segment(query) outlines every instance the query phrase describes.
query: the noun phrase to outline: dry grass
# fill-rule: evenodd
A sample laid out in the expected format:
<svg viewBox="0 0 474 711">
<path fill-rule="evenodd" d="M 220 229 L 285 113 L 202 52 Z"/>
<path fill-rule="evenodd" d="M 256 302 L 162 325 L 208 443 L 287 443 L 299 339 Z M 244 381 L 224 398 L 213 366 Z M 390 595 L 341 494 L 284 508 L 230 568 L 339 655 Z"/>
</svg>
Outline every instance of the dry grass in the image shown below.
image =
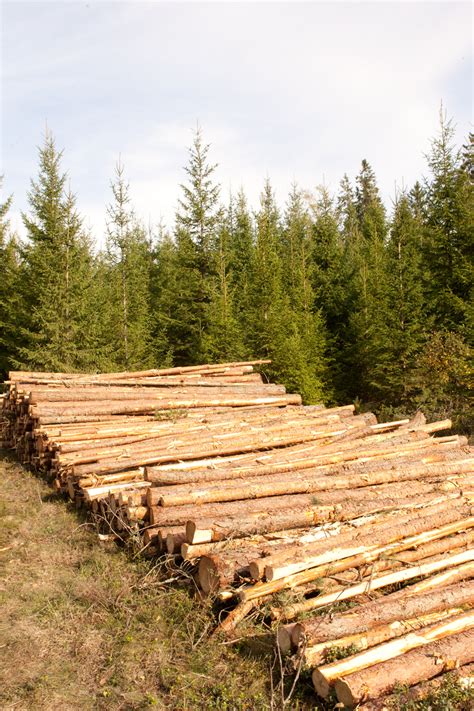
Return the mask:
<svg viewBox="0 0 474 711">
<path fill-rule="evenodd" d="M 212 612 L 208 605 L 195 601 L 191 590 L 161 585 L 160 570 L 153 570 L 149 562 L 133 558 L 114 544 L 100 544 L 95 534 L 74 508 L 52 494 L 43 482 L 4 457 L 0 461 L 0 596 L 2 610 L 0 629 L 0 708 L 18 710 L 99 709 L 131 711 L 153 707 L 161 709 L 271 709 L 268 659 L 256 659 L 206 638 L 213 623 Z"/>
<path fill-rule="evenodd" d="M 0 453 L 0 600 L 2 611 L 0 622 L 0 709 L 20 711 L 58 711 L 79 710 L 136 711 L 152 708 L 180 711 L 200 709 L 222 711 L 293 711 L 333 709 L 336 701 L 317 702 L 308 672 L 303 672 L 291 693 L 294 671 L 291 661 L 277 658 L 270 631 L 251 619 L 242 624 L 244 638 L 232 644 L 208 637 L 217 620 L 211 604 L 198 600 L 192 585 L 163 584 L 168 575 L 151 563 L 111 543 L 100 543 L 93 529 L 74 507 L 53 494 L 45 483 Z"/>
</svg>

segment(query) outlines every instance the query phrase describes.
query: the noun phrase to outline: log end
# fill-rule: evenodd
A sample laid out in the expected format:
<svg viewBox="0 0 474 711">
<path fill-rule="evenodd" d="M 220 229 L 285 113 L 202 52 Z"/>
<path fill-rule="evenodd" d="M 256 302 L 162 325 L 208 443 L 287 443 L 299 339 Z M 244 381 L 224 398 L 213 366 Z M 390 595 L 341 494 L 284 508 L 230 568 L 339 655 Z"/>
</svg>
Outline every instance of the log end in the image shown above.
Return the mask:
<svg viewBox="0 0 474 711">
<path fill-rule="evenodd" d="M 330 691 L 330 685 L 324 674 L 317 668 L 313 670 L 312 679 L 315 690 L 317 694 L 323 698 L 328 698 Z"/>
<path fill-rule="evenodd" d="M 196 533 L 197 527 L 194 521 L 188 521 L 185 528 L 187 541 L 190 545 L 194 543 L 194 537 Z"/>
<path fill-rule="evenodd" d="M 250 575 L 253 580 L 260 580 L 263 574 L 264 570 L 264 566 L 260 560 L 254 560 L 256 561 L 251 561 L 249 565 L 249 569 Z"/>
<path fill-rule="evenodd" d="M 289 630 L 288 626 L 280 626 L 277 632 L 276 639 L 279 648 L 282 654 L 286 654 L 290 653 L 292 649 L 291 627 Z"/>
<path fill-rule="evenodd" d="M 335 689 L 338 701 L 348 708 L 354 708 L 361 699 L 357 699 L 352 692 L 349 683 L 342 678 L 336 680 L 335 685 Z"/>
<path fill-rule="evenodd" d="M 216 566 L 213 560 L 206 556 L 202 556 L 199 561 L 198 576 L 199 585 L 205 593 L 217 592 L 219 588 L 219 578 Z"/>
<path fill-rule="evenodd" d="M 213 541 L 213 531 L 210 529 L 199 529 L 197 524 L 193 521 L 188 521 L 186 524 L 186 539 L 189 544 L 196 544 L 209 543 Z"/>
<path fill-rule="evenodd" d="M 299 646 L 303 641 L 305 637 L 304 628 L 301 623 L 295 623 L 292 628 L 292 634 L 291 632 L 292 642 L 294 646 Z"/>
</svg>

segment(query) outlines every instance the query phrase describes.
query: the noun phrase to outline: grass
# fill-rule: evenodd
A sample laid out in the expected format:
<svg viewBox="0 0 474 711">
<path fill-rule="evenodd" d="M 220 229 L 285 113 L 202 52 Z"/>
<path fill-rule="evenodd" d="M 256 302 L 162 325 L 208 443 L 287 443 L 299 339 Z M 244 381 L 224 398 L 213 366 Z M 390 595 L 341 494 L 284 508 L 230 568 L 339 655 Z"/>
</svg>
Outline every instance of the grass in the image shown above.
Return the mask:
<svg viewBox="0 0 474 711">
<path fill-rule="evenodd" d="M 131 711 L 148 708 L 185 710 L 190 709 L 266 709 L 271 707 L 268 659 L 258 659 L 238 653 L 230 646 L 208 641 L 207 634 L 215 622 L 209 604 L 196 601 L 189 589 L 163 586 L 160 572 L 151 562 L 136 558 L 111 543 L 101 544 L 87 522 L 80 518 L 75 508 L 56 497 L 42 481 L 4 457 L 0 461 L 0 599 L 2 609 L 0 628 L 0 708 L 20 710 L 99 709 Z"/>
<path fill-rule="evenodd" d="M 139 711 L 153 708 L 169 711 L 280 711 L 331 711 L 336 701 L 321 702 L 315 697 L 309 673 L 303 670 L 293 691 L 294 669 L 291 660 L 277 658 L 270 629 L 249 620 L 242 627 L 246 638 L 231 644 L 209 637 L 217 619 L 211 603 L 198 599 L 192 584 L 164 583 L 170 572 L 110 542 L 100 542 L 92 527 L 72 505 L 52 493 L 45 483 L 0 453 L 0 656 L 0 708 L 4 711 L 63 711 L 76 710 Z"/>
<path fill-rule="evenodd" d="M 408 689 L 402 686 L 397 689 L 390 707 L 394 711 L 471 711 L 474 707 L 474 687 L 463 685 L 456 674 L 448 673 L 445 676 L 440 686 L 427 693 L 423 698 L 417 699 L 411 699 Z"/>
</svg>

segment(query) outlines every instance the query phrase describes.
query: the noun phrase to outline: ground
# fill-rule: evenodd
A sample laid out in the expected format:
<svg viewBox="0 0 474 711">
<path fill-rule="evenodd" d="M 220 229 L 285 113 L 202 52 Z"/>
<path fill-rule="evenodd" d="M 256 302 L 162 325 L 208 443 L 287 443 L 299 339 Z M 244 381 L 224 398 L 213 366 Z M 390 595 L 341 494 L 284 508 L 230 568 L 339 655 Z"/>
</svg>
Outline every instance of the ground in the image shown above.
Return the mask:
<svg viewBox="0 0 474 711">
<path fill-rule="evenodd" d="M 301 676 L 292 693 L 292 675 L 281 672 L 285 665 L 274 654 L 274 646 L 261 629 L 254 629 L 250 646 L 243 640 L 231 644 L 209 637 L 215 625 L 215 612 L 210 603 L 197 598 L 192 580 L 180 585 L 173 579 L 173 573 L 112 542 L 100 543 L 92 526 L 72 505 L 53 493 L 43 481 L 17 464 L 8 455 L 0 453 L 0 689 L 1 711 L 60 711 L 79 710 L 136 711 L 152 708 L 174 711 L 209 710 L 227 711 L 332 710 L 335 703 L 320 704 L 314 695 L 308 674 Z M 440 697 L 440 704 L 396 705 L 409 711 L 430 708 L 437 711 L 471 708 L 465 694 L 456 689 Z"/>
<path fill-rule="evenodd" d="M 255 659 L 219 642 L 207 642 L 206 635 L 212 628 L 212 617 L 208 605 L 196 601 L 190 591 L 172 584 L 162 584 L 163 574 L 145 561 L 111 543 L 101 544 L 92 529 L 73 507 L 52 493 L 45 483 L 5 456 L 0 458 L 0 597 L 2 611 L 0 626 L 0 708 L 20 710 L 117 709 L 129 711 L 148 708 L 173 709 L 266 709 L 271 707 L 271 691 L 269 687 L 269 659 Z"/>
</svg>

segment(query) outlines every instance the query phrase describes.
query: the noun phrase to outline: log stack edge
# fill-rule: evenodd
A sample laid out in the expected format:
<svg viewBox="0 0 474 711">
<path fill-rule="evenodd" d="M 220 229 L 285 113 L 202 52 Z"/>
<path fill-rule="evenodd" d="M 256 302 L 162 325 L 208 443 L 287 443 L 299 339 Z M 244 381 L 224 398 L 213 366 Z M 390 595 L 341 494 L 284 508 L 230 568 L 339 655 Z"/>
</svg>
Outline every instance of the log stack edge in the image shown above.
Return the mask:
<svg viewBox="0 0 474 711">
<path fill-rule="evenodd" d="M 145 554 L 163 556 L 178 574 L 192 575 L 201 595 L 213 596 L 222 609 L 216 635 L 251 634 L 245 618 L 253 611 L 273 629 L 280 652 L 290 655 L 295 668 L 310 668 L 316 693 L 325 698 L 332 690 L 346 707 L 381 709 L 398 682 L 417 692 L 452 669 L 463 679 L 472 679 L 474 650 L 474 452 L 464 437 L 449 434 L 450 421 L 427 423 L 421 412 L 412 419 L 379 424 L 372 413 L 355 414 L 354 407 L 303 406 L 299 394 L 287 394 L 283 386 L 266 382 L 256 368 L 265 367 L 268 360 L 97 375 L 11 371 L 1 403 L 0 443 L 78 505 L 88 508 L 100 536 L 139 542 Z"/>
</svg>

